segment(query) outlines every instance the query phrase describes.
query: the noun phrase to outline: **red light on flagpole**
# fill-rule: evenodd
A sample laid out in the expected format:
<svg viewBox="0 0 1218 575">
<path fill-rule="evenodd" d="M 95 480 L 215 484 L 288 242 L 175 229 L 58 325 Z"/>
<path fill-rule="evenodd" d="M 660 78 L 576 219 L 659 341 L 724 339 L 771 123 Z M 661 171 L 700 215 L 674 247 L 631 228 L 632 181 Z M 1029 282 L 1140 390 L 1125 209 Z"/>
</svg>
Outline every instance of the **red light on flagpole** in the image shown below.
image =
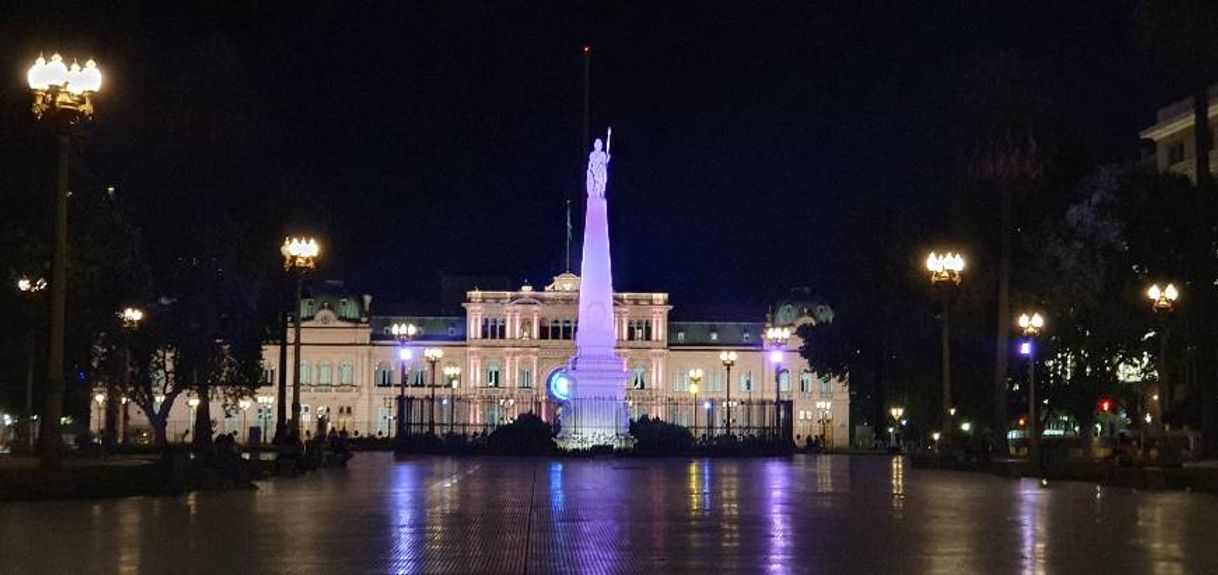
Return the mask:
<svg viewBox="0 0 1218 575">
<path fill-rule="evenodd" d="M 590 46 L 588 45 L 584 45 L 583 48 L 583 53 L 586 54 L 590 53 Z"/>
</svg>

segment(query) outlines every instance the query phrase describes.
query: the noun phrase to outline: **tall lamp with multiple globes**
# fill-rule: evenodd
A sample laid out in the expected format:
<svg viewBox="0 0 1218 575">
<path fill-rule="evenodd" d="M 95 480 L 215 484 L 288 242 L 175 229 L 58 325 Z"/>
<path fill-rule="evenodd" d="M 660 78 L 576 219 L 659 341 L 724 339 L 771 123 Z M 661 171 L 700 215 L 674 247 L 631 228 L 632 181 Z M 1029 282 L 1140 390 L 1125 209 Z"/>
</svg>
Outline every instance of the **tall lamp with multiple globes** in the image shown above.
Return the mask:
<svg viewBox="0 0 1218 575">
<path fill-rule="evenodd" d="M 34 426 L 35 422 L 33 406 L 33 389 L 35 358 L 38 348 L 35 338 L 35 305 L 33 300 L 35 295 L 42 292 L 48 287 L 46 281 L 41 278 L 31 279 L 27 277 L 21 277 L 16 283 L 18 291 L 31 300 L 27 305 L 27 316 L 29 320 L 29 331 L 27 335 L 28 351 L 27 363 L 24 432 L 26 436 L 26 448 L 31 455 L 35 450 L 34 440 L 36 436 Z"/>
<path fill-rule="evenodd" d="M 130 390 L 130 379 L 132 367 L 131 356 L 131 341 L 133 334 L 146 314 L 141 308 L 127 307 L 118 314 L 121 324 L 126 335 L 124 345 L 123 386 L 124 390 Z M 130 420 L 129 407 L 129 402 L 125 396 L 121 400 L 122 406 L 122 442 L 125 444 L 129 442 L 129 424 Z M 107 416 L 107 425 L 110 425 L 108 411 Z"/>
<path fill-rule="evenodd" d="M 408 366 L 413 357 L 413 353 L 408 344 L 418 332 L 418 327 L 411 323 L 394 323 L 390 328 L 391 333 L 399 342 L 398 356 L 399 360 L 399 393 L 397 399 L 397 423 L 396 430 L 398 436 L 403 436 L 406 432 L 406 397 L 405 392 L 408 379 Z"/>
<path fill-rule="evenodd" d="M 292 396 L 292 412 L 289 432 L 297 438 L 301 436 L 300 419 L 301 414 L 300 395 L 301 379 L 303 367 L 302 349 L 302 296 L 304 275 L 316 268 L 316 259 L 320 253 L 320 246 L 314 238 L 305 237 L 301 238 L 287 237 L 281 247 L 284 270 L 293 275 L 296 279 L 295 292 L 294 350 L 295 360 Z M 279 389 L 279 423 L 284 421 L 283 415 L 286 390 Z M 280 425 L 277 423 L 277 437 L 282 437 L 279 432 Z"/>
<path fill-rule="evenodd" d="M 454 365 L 449 365 L 443 368 L 443 373 L 448 383 L 449 393 L 449 416 L 450 421 L 449 430 L 450 435 L 455 432 L 455 389 L 457 388 L 461 372 L 461 367 Z"/>
<path fill-rule="evenodd" d="M 27 72 L 27 81 L 33 96 L 32 113 L 55 131 L 57 143 L 57 162 L 54 233 L 50 286 L 51 292 L 46 401 L 40 437 L 43 465 L 56 466 L 64 453 L 59 425 L 63 414 L 64 382 L 64 361 L 67 269 L 67 209 L 71 129 L 80 122 L 90 120 L 94 115 L 93 96 L 101 90 L 102 74 L 93 60 L 87 60 L 83 68 L 75 62 L 69 68 L 59 54 L 54 54 L 49 61 L 40 56 Z"/>
<path fill-rule="evenodd" d="M 941 326 L 941 349 L 942 399 L 941 416 L 946 420 L 942 427 L 944 436 L 949 439 L 953 425 L 951 414 L 952 408 L 952 397 L 950 343 L 950 313 L 952 301 L 962 280 L 962 274 L 965 268 L 965 260 L 960 253 L 947 252 L 942 254 L 932 251 L 925 262 L 932 286 L 939 288 L 942 293 L 943 307 Z"/>
<path fill-rule="evenodd" d="M 430 395 L 429 433 L 435 436 L 435 413 L 436 389 L 438 385 L 436 378 L 436 364 L 444 357 L 444 350 L 435 346 L 424 350 L 424 356 L 429 365 L 431 386 Z"/>
<path fill-rule="evenodd" d="M 731 410 L 732 406 L 731 393 L 731 369 L 738 357 L 736 351 L 724 351 L 720 353 L 719 358 L 726 371 L 725 375 L 726 379 L 726 435 L 730 438 L 732 434 L 731 428 L 732 420 L 732 415 Z"/>
<path fill-rule="evenodd" d="M 1020 354 L 1028 358 L 1028 414 L 1026 427 L 1028 438 L 1029 456 L 1035 469 L 1039 469 L 1039 422 L 1037 414 L 1035 367 L 1035 338 L 1040 334 L 1046 323 L 1044 317 L 1038 312 L 1021 314 L 1017 319 L 1017 324 L 1024 337 L 1020 344 Z"/>
<path fill-rule="evenodd" d="M 783 352 L 791 336 L 791 330 L 787 327 L 770 326 L 766 330 L 764 338 L 766 346 L 770 349 L 771 362 L 775 364 L 774 368 L 775 372 L 775 402 L 773 435 L 777 438 L 782 427 L 782 416 L 780 390 L 781 382 L 781 363 L 783 359 Z"/>
<path fill-rule="evenodd" d="M 898 448 L 899 444 L 897 440 L 897 436 L 903 424 L 902 420 L 905 410 L 903 406 L 894 406 L 889 409 L 889 414 L 893 420 L 893 425 L 889 427 L 890 437 L 890 447 L 894 448 Z"/>
<path fill-rule="evenodd" d="M 1169 332 L 1169 317 L 1180 295 L 1179 291 L 1172 282 L 1161 288 L 1156 282 L 1147 291 L 1147 296 L 1159 321 L 1160 343 L 1160 350 L 1157 373 L 1161 399 L 1160 406 L 1160 421 L 1163 421 L 1162 414 L 1172 407 L 1172 399 L 1174 395 L 1172 392 L 1167 365 Z"/>
<path fill-rule="evenodd" d="M 696 440 L 697 434 L 697 417 L 698 411 L 697 396 L 700 390 L 700 386 L 704 376 L 704 371 L 700 368 L 693 368 L 689 370 L 688 375 L 690 381 L 689 386 L 689 390 L 693 399 L 693 416 L 691 428 L 694 432 Z"/>
</svg>

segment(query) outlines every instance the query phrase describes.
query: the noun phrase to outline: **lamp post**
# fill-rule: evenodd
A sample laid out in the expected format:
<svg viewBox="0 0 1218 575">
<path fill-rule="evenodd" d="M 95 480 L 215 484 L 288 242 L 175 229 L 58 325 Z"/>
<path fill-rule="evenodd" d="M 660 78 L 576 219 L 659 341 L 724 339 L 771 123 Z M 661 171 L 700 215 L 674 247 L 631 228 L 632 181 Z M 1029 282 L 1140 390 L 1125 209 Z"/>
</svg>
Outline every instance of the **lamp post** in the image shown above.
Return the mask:
<svg viewBox="0 0 1218 575">
<path fill-rule="evenodd" d="M 904 406 L 894 406 L 889 409 L 889 414 L 894 421 L 893 425 L 889 427 L 890 435 L 890 447 L 895 448 L 899 447 L 897 440 L 897 432 L 901 424 L 902 417 L 904 413 Z"/>
<path fill-rule="evenodd" d="M 731 400 L 731 369 L 738 357 L 736 351 L 722 351 L 719 356 L 721 362 L 725 369 L 726 373 L 726 433 L 729 438 L 732 435 L 731 426 L 732 421 L 731 416 L 731 409 L 732 405 Z"/>
<path fill-rule="evenodd" d="M 821 425 L 821 437 L 823 444 L 827 445 L 827 423 L 831 418 L 831 409 L 832 405 L 830 401 L 826 400 L 818 400 L 816 403 L 819 417 L 819 421 Z"/>
<path fill-rule="evenodd" d="M 1161 398 L 1160 421 L 1163 422 L 1162 414 L 1172 407 L 1173 395 L 1168 372 L 1167 363 L 1169 331 L 1169 317 L 1179 296 L 1179 291 L 1173 283 L 1168 283 L 1163 289 L 1157 284 L 1153 284 L 1146 292 L 1160 325 L 1160 351 L 1157 372 Z"/>
<path fill-rule="evenodd" d="M 34 430 L 33 391 L 36 347 L 35 338 L 35 320 L 34 303 L 32 300 L 27 306 L 27 315 L 29 322 L 27 341 L 28 354 L 27 361 L 25 405 L 25 419 L 24 432 L 26 436 L 26 446 L 30 454 L 34 453 L 35 446 L 34 441 L 35 435 Z M 41 278 L 33 279 L 22 277 L 16 281 L 17 289 L 29 299 L 33 300 L 36 294 L 46 290 L 47 282 Z"/>
<path fill-rule="evenodd" d="M 198 397 L 191 397 L 187 402 L 190 412 L 189 420 L 192 426 L 196 418 L 197 413 L 197 409 L 201 402 Z"/>
<path fill-rule="evenodd" d="M 781 377 L 781 365 L 783 358 L 783 351 L 791 335 L 791 330 L 786 327 L 776 327 L 772 326 L 767 328 L 764 339 L 771 351 L 771 360 L 775 365 L 775 403 L 774 436 L 777 437 L 781 427 L 780 385 Z"/>
<path fill-rule="evenodd" d="M 965 267 L 965 259 L 958 253 L 948 252 L 940 255 L 932 250 L 926 261 L 926 269 L 929 273 L 932 286 L 938 286 L 942 292 L 943 308 L 941 328 L 942 382 L 942 406 L 941 417 L 945 417 L 946 421 L 942 428 L 949 441 L 953 422 L 949 414 L 952 404 L 950 342 L 950 311 L 952 300 L 962 280 L 962 273 Z"/>
<path fill-rule="evenodd" d="M 300 421 L 301 410 L 300 401 L 301 374 L 303 365 L 302 350 L 302 292 L 304 275 L 315 268 L 317 258 L 320 253 L 320 246 L 314 238 L 300 238 L 286 237 L 280 251 L 284 259 L 284 269 L 296 277 L 294 334 L 295 374 L 293 379 L 292 402 L 292 412 L 289 431 L 296 437 L 301 436 Z M 283 422 L 283 415 L 286 389 L 279 389 L 279 421 Z"/>
<path fill-rule="evenodd" d="M 103 426 L 102 421 L 105 408 L 105 404 L 107 400 L 107 394 L 99 392 L 94 395 L 94 400 L 98 408 L 98 421 L 96 428 L 98 434 L 102 433 Z"/>
<path fill-rule="evenodd" d="M 126 336 L 124 344 L 123 385 L 124 392 L 130 389 L 131 357 L 131 341 L 132 335 L 144 318 L 144 311 L 138 308 L 127 307 L 118 314 Z M 125 445 L 129 440 L 128 426 L 129 422 L 129 406 L 125 396 L 122 399 L 122 441 Z M 107 425 L 111 425 L 109 410 L 107 416 Z M 113 429 L 107 429 L 108 433 L 112 433 Z"/>
<path fill-rule="evenodd" d="M 67 268 L 67 206 L 69 175 L 70 141 L 72 128 L 80 122 L 90 120 L 94 112 L 92 96 L 101 89 L 102 75 L 94 61 L 89 59 L 83 68 L 74 63 L 68 68 L 59 54 L 54 54 L 49 62 L 40 56 L 27 73 L 28 84 L 33 94 L 32 111 L 37 119 L 48 123 L 56 133 L 58 153 L 56 181 L 54 235 L 52 259 L 50 318 L 46 398 L 40 438 L 44 465 L 56 466 L 62 456 L 63 446 L 60 430 L 65 385 L 64 366 Z"/>
<path fill-rule="evenodd" d="M 1029 439 L 1029 456 L 1035 469 L 1039 469 L 1039 421 L 1037 416 L 1035 368 L 1035 338 L 1045 326 L 1045 320 L 1042 315 L 1037 312 L 1031 314 L 1023 313 L 1017 318 L 1017 324 L 1025 339 L 1020 345 L 1020 353 L 1028 358 L 1028 399 L 1029 403 L 1027 432 Z"/>
<path fill-rule="evenodd" d="M 243 398 L 238 400 L 238 406 L 242 413 L 242 432 L 248 444 L 248 434 L 247 417 L 248 409 L 252 406 L 253 402 L 248 399 Z"/>
<path fill-rule="evenodd" d="M 435 434 L 435 393 L 438 386 L 436 378 L 436 363 L 443 357 L 444 353 L 441 348 L 434 347 L 428 348 L 424 351 L 424 356 L 428 363 L 430 368 L 431 382 L 431 400 L 429 420 L 429 433 L 434 436 Z"/>
<path fill-rule="evenodd" d="M 461 372 L 461 368 L 454 365 L 448 365 L 443 370 L 443 374 L 448 382 L 449 392 L 449 403 L 450 419 L 449 434 L 452 435 L 455 431 L 455 389 L 457 388 Z"/>
<path fill-rule="evenodd" d="M 408 346 L 410 341 L 417 333 L 417 326 L 411 323 L 394 323 L 390 328 L 391 333 L 399 342 L 399 348 L 398 352 L 400 377 L 399 384 L 399 392 L 397 400 L 397 433 L 399 437 L 404 436 L 406 431 L 406 397 L 405 393 L 408 376 L 408 365 L 413 357 L 413 352 Z"/>
<path fill-rule="evenodd" d="M 702 368 L 691 368 L 688 374 L 690 381 L 689 390 L 693 399 L 693 413 L 692 428 L 695 434 L 695 439 L 697 439 L 697 415 L 699 407 L 697 401 L 697 397 L 700 385 L 703 379 L 704 374 Z"/>
</svg>

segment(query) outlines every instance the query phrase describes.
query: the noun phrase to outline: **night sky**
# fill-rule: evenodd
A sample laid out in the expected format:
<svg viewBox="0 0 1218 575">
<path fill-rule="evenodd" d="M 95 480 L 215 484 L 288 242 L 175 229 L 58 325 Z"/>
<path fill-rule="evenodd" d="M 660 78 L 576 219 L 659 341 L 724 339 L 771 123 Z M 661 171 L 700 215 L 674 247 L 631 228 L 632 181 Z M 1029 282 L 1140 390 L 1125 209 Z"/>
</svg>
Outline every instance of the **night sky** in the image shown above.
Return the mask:
<svg viewBox="0 0 1218 575">
<path fill-rule="evenodd" d="M 10 7 L 0 29 L 1 64 L 13 71 L 1 88 L 10 134 L 26 133 L 24 70 L 41 49 L 96 56 L 108 75 L 85 162 L 95 183 L 109 181 L 137 205 L 153 250 L 163 235 L 177 233 L 181 207 L 205 202 L 261 230 L 271 259 L 286 231 L 309 230 L 326 239 L 322 273 L 386 301 L 433 300 L 439 273 L 499 275 L 541 285 L 564 266 L 564 202 L 575 198 L 576 254 L 582 221 L 583 175 L 588 145 L 582 135 L 583 44 L 592 47 L 590 124 L 594 136 L 615 129 L 608 195 L 617 289 L 671 291 L 674 303 L 763 305 L 793 286 L 808 286 L 827 300 L 844 297 L 835 278 L 852 273 L 851 242 L 861 231 L 885 238 L 877 213 L 905 219 L 931 217 L 959 193 L 961 95 L 968 73 L 982 59 L 1000 52 L 1018 56 L 1079 142 L 1074 161 L 1089 165 L 1139 158 L 1138 130 L 1152 123 L 1155 109 L 1184 95 L 1181 85 L 1156 70 L 1136 36 L 1129 2 L 1086 0 L 1075 2 L 708 2 L 394 2 L 258 3 L 67 3 L 37 2 Z"/>
</svg>

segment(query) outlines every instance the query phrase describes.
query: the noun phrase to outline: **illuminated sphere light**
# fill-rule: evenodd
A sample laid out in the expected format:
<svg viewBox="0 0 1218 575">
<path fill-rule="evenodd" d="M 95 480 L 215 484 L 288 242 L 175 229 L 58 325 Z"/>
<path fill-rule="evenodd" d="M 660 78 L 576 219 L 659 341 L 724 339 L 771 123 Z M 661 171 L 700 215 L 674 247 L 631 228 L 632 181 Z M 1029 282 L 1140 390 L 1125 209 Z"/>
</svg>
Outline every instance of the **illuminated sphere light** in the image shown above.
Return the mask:
<svg viewBox="0 0 1218 575">
<path fill-rule="evenodd" d="M 570 400 L 571 390 L 571 382 L 570 378 L 565 371 L 557 370 L 550 375 L 547 384 L 547 388 L 551 396 L 556 400 L 565 402 Z"/>
<path fill-rule="evenodd" d="M 412 350 L 404 347 L 399 349 L 398 355 L 400 360 L 404 361 L 408 361 L 412 359 L 413 355 Z"/>
<path fill-rule="evenodd" d="M 1032 352 L 1032 345 L 1030 341 L 1020 341 L 1019 352 L 1020 354 L 1026 356 L 1030 356 Z"/>
<path fill-rule="evenodd" d="M 783 351 L 775 350 L 770 352 L 770 361 L 773 363 L 782 363 L 783 359 Z"/>
</svg>

